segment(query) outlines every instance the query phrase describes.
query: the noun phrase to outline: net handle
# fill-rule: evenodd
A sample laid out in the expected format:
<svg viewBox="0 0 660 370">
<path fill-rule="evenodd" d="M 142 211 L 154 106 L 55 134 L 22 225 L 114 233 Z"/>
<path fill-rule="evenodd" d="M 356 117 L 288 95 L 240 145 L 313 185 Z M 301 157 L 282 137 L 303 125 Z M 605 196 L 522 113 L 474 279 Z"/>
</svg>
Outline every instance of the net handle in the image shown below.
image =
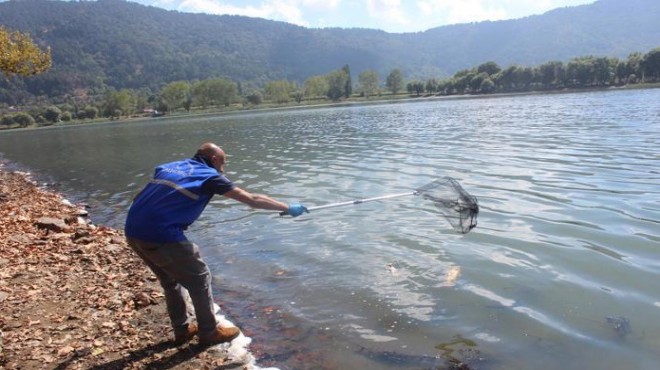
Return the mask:
<svg viewBox="0 0 660 370">
<path fill-rule="evenodd" d="M 413 191 L 415 192 L 411 192 L 395 194 L 385 195 L 376 197 L 361 199 L 350 201 L 335 203 L 313 207 L 309 207 L 308 209 L 310 212 L 316 210 L 345 206 L 350 205 L 355 205 L 374 201 L 383 200 L 413 195 L 417 195 L 417 191 Z"/>
<path fill-rule="evenodd" d="M 354 205 L 375 201 L 384 200 L 414 195 L 418 195 L 417 191 L 412 192 L 402 193 L 392 194 L 369 198 L 360 199 L 349 201 L 335 203 L 318 206 L 306 208 L 309 212 L 323 209 Z M 288 214 L 287 212 L 279 212 L 280 216 L 284 216 Z"/>
</svg>

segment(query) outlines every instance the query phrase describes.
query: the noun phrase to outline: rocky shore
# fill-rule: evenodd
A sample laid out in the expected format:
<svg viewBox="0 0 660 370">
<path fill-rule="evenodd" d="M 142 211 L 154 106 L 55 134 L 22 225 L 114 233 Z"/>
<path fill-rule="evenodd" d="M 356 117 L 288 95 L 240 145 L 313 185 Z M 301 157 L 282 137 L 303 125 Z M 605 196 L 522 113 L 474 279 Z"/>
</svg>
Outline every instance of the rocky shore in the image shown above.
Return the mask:
<svg viewBox="0 0 660 370">
<path fill-rule="evenodd" d="M 155 277 L 124 242 L 123 232 L 90 223 L 84 206 L 73 205 L 58 194 L 42 188 L 25 173 L 9 171 L 0 164 L 0 369 L 187 369 L 248 368 L 245 364 L 236 367 L 227 362 L 231 359 L 195 345 L 197 340 L 177 348 L 169 343 L 172 336 L 161 289 Z"/>
</svg>

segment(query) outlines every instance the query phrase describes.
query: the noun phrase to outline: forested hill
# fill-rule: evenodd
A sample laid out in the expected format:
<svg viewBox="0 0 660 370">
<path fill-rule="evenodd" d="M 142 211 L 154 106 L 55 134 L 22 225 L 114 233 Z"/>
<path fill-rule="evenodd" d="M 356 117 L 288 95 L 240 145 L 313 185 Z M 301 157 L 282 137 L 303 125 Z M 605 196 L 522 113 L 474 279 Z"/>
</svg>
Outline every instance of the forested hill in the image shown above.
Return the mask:
<svg viewBox="0 0 660 370">
<path fill-rule="evenodd" d="M 29 95 L 59 96 L 76 90 L 93 94 L 107 88 L 156 89 L 170 81 L 227 77 L 246 86 L 257 86 L 269 81 L 280 79 L 301 82 L 313 75 L 324 74 L 348 64 L 354 75 L 368 69 L 376 70 L 382 78 L 394 68 L 400 68 L 406 79 L 450 76 L 458 70 L 471 67 L 487 61 L 494 61 L 501 65 L 532 65 L 554 60 L 564 61 L 577 56 L 591 55 L 613 57 L 627 57 L 630 52 L 645 52 L 660 45 L 660 0 L 599 0 L 592 4 L 554 10 L 544 14 L 516 20 L 465 24 L 440 27 L 417 33 L 395 34 L 366 29 L 309 29 L 285 23 L 238 16 L 219 16 L 174 12 L 118 0 L 80 1 L 23 0 L 0 2 L 0 24 L 10 29 L 27 32 L 40 44 L 52 47 L 53 68 L 45 74 L 22 80 L 0 81 L 0 101 L 17 100 Z"/>
</svg>

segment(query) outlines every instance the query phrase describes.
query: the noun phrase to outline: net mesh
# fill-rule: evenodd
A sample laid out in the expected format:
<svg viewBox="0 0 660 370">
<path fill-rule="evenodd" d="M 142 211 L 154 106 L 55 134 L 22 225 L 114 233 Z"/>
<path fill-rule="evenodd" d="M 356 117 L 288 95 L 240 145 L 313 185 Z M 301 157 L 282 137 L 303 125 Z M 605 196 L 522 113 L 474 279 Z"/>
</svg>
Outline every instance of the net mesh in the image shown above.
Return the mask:
<svg viewBox="0 0 660 370">
<path fill-rule="evenodd" d="M 477 198 L 471 195 L 461 187 L 457 180 L 449 177 L 437 180 L 416 190 L 416 194 L 421 196 L 425 199 L 431 200 L 455 230 L 460 233 L 465 234 L 477 226 L 477 217 L 479 212 L 479 208 Z"/>
</svg>

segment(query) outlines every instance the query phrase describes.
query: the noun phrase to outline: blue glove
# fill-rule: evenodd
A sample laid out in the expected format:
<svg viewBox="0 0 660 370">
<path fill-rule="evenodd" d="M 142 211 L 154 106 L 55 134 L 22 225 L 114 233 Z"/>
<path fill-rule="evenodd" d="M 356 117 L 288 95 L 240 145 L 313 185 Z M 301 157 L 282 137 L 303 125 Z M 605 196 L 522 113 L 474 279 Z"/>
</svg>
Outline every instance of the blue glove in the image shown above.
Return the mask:
<svg viewBox="0 0 660 370">
<path fill-rule="evenodd" d="M 293 217 L 296 217 L 301 215 L 306 212 L 309 213 L 308 209 L 304 206 L 301 204 L 290 204 L 288 210 L 288 214 Z"/>
</svg>

